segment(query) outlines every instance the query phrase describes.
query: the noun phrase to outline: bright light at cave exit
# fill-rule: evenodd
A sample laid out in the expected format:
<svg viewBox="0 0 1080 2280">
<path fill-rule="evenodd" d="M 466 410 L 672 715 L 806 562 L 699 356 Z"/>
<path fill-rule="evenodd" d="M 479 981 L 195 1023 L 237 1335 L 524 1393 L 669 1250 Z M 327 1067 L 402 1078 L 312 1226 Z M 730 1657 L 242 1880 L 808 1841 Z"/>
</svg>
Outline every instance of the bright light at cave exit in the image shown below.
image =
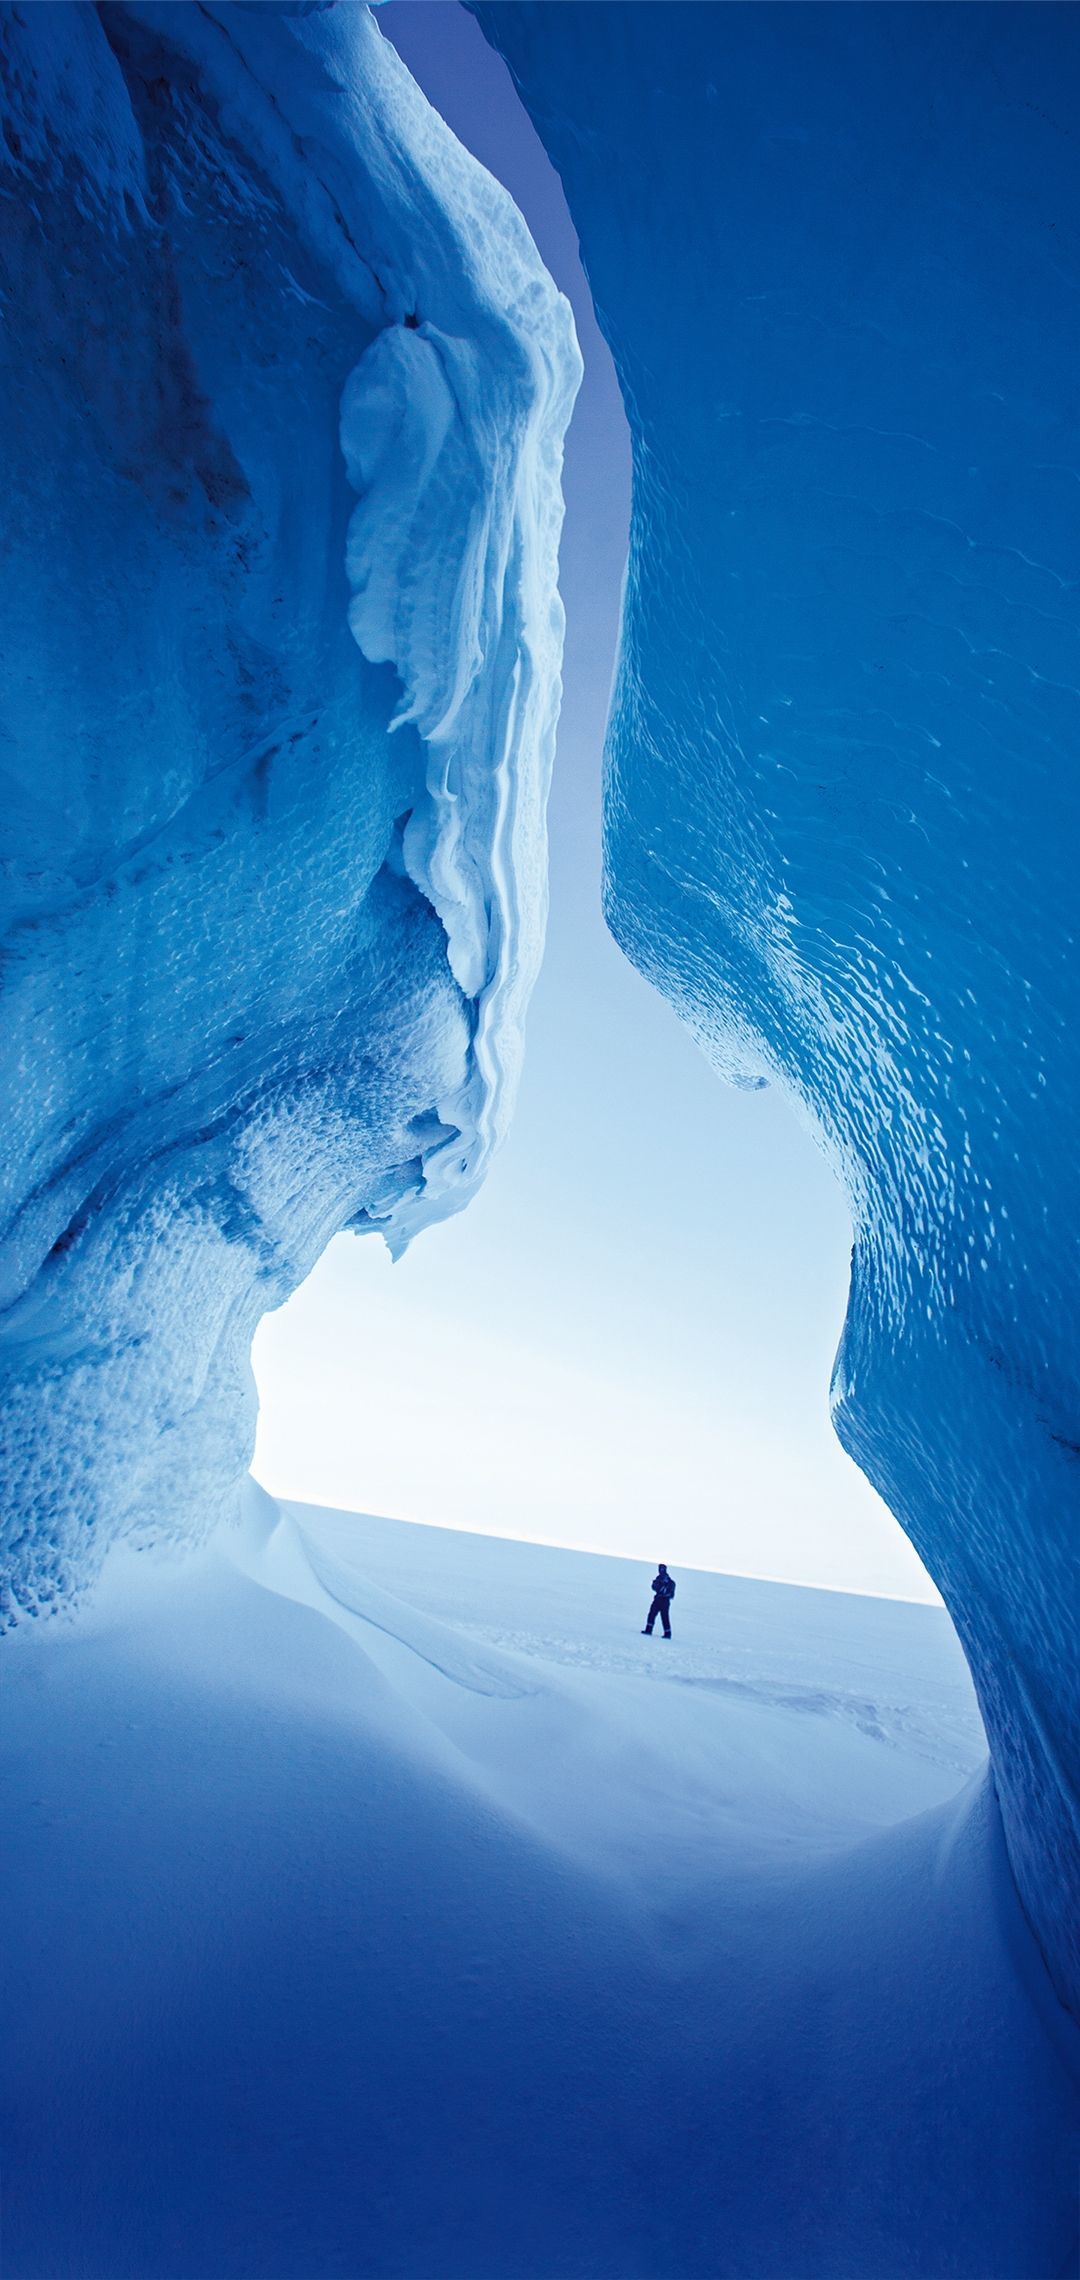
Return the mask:
<svg viewBox="0 0 1080 2280">
<path fill-rule="evenodd" d="M 741 1094 L 721 1085 L 668 1008 L 632 971 L 605 932 L 600 912 L 600 760 L 616 629 L 629 497 L 629 442 L 610 359 L 596 327 L 560 187 L 500 63 L 465 10 L 448 0 L 391 0 L 379 18 L 438 110 L 514 195 L 552 272 L 573 303 L 587 371 L 568 441 L 561 583 L 568 616 L 564 701 L 551 814 L 551 912 L 547 956 L 530 1015 L 524 1080 L 512 1133 L 481 1194 L 462 1217 L 430 1231 L 394 1266 L 378 1238 L 339 1237 L 294 1300 L 262 1324 L 254 1355 L 262 1405 L 254 1471 L 273 1493 L 288 1498 L 480 1531 L 886 1595 L 937 1596 L 904 1535 L 831 1435 L 826 1389 L 845 1304 L 850 1231 L 841 1194 L 814 1146 L 777 1093 Z"/>
</svg>

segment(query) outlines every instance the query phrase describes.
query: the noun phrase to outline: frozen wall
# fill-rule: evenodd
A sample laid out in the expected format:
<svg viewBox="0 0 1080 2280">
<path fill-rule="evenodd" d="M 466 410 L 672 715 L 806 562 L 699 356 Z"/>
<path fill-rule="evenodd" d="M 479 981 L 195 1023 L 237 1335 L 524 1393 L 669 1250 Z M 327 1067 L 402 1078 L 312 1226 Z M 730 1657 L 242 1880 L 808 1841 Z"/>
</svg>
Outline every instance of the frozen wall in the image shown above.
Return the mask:
<svg viewBox="0 0 1080 2280">
<path fill-rule="evenodd" d="M 0 1222 L 3 1528 L 10 1605 L 35 1611 L 80 1584 L 117 1529 L 184 1535 L 206 1527 L 231 1499 L 249 1457 L 254 1405 L 247 1354 L 258 1314 L 283 1300 L 343 1224 L 380 1228 L 394 1246 L 469 1196 L 507 1117 L 544 918 L 544 806 L 558 692 L 561 621 L 555 586 L 561 439 L 579 371 L 571 324 L 509 199 L 454 143 L 364 9 L 157 6 L 2 11 L 5 537 L 2 717 L 4 1138 Z"/>
<path fill-rule="evenodd" d="M 781 1080 L 803 1107 L 845 1183 L 856 1225 L 851 1302 L 833 1391 L 839 1435 L 894 1508 L 944 1593 L 969 1656 L 989 1731 L 1014 1870 L 1062 1995 L 1080 2008 L 1077 1283 L 1078 610 L 1080 250 L 1076 122 L 1080 18 L 1065 8 L 481 5 L 479 21 L 507 58 L 564 184 L 634 430 L 634 513 L 622 659 L 610 740 L 607 815 L 608 909 L 616 935 L 730 1075 Z"/>
</svg>

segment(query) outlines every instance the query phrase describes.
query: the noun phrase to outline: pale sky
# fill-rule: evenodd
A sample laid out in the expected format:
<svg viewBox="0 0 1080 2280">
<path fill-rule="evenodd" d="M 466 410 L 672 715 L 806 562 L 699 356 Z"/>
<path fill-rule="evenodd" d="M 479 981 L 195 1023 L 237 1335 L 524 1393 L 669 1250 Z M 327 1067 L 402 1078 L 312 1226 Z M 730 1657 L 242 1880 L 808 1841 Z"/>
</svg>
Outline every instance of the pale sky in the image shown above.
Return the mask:
<svg viewBox="0 0 1080 2280">
<path fill-rule="evenodd" d="M 561 584 L 568 617 L 564 701 L 551 811 L 551 913 L 547 955 L 530 1016 L 525 1071 L 515 1125 L 483 1191 L 463 1216 L 425 1233 L 395 1266 L 377 1237 L 339 1237 L 302 1290 L 259 1330 L 254 1356 L 262 1403 L 254 1471 L 274 1494 L 341 1508 L 747 1574 L 920 1599 L 937 1597 L 907 1538 L 837 1444 L 827 1417 L 828 1381 L 845 1305 L 850 1229 L 843 1198 L 823 1159 L 779 1092 L 739 1093 L 722 1086 L 667 1006 L 638 978 L 606 933 L 600 911 L 600 773 L 628 514 L 630 448 L 610 359 L 595 325 L 562 192 L 501 64 L 457 0 L 389 0 L 378 19 L 455 133 L 513 192 L 548 266 L 574 305 L 587 373 L 568 441 Z"/>
</svg>

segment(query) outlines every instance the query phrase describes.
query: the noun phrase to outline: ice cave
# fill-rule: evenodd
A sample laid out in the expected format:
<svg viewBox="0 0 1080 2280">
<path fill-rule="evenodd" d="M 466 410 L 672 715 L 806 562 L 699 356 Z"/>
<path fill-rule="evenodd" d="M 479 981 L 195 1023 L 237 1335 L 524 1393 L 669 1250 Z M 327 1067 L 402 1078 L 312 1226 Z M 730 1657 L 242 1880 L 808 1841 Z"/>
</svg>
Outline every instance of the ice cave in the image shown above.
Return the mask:
<svg viewBox="0 0 1080 2280">
<path fill-rule="evenodd" d="M 855 1229 L 850 1304 L 833 1385 L 836 1431 L 916 1544 L 956 1626 L 991 1748 L 988 1776 L 961 1737 L 944 1769 L 887 1615 L 865 1650 L 843 1614 L 742 1597 L 743 1661 L 663 1692 L 662 1732 L 609 1642 L 599 1712 L 571 1639 L 569 1573 L 520 1550 L 484 1570 L 499 1620 L 474 1637 L 434 1552 L 410 1599 L 400 1537 L 375 1524 L 362 1592 L 337 1537 L 252 1489 L 252 1334 L 346 1226 L 401 1249 L 469 1201 L 509 1126 L 545 925 L 545 804 L 559 710 L 561 464 L 581 368 L 572 319 L 509 195 L 456 141 L 361 0 L 15 0 L 0 11 L 4 348 L 2 1512 L 6 1618 L 5 2269 L 13 2280 L 697 2280 L 1061 2280 L 1074 2266 L 1080 2072 L 1076 1002 L 1080 18 L 1054 5 L 808 6 L 474 0 L 562 183 L 624 400 L 635 457 L 630 550 L 606 763 L 605 911 L 618 944 L 686 1021 L 723 1080 L 784 1089 L 843 1182 Z M 646 1814 L 691 1759 L 679 1841 L 658 1869 L 612 1800 L 626 1786 Z M 526 1574 L 562 1644 L 550 1678 L 512 1627 L 512 1579 Z M 925 1611 L 943 1730 L 967 1735 L 963 1668 Z M 893 1725 L 873 1713 L 869 1654 L 890 1674 Z M 593 1578 L 616 1629 L 616 1562 Z"/>
</svg>

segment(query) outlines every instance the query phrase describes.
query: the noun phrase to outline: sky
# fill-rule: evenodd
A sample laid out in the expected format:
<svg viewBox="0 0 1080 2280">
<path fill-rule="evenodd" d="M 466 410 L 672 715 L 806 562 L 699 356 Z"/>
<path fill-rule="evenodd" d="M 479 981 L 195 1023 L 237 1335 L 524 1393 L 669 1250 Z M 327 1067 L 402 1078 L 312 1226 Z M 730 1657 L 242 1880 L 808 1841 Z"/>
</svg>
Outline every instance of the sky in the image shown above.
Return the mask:
<svg viewBox="0 0 1080 2280">
<path fill-rule="evenodd" d="M 629 513 L 629 440 L 611 360 L 596 324 L 561 188 L 502 65 L 458 0 L 387 0 L 377 18 L 444 119 L 516 198 L 548 267 L 573 304 L 586 373 L 567 443 L 561 585 L 567 616 L 563 706 L 551 806 L 551 910 L 546 957 L 529 1018 L 525 1069 L 514 1126 L 482 1192 L 464 1214 L 424 1233 L 396 1265 L 376 1237 L 338 1237 L 300 1292 L 260 1327 L 254 1356 L 261 1401 L 255 1476 L 282 1497 L 470 1530 L 886 1596 L 936 1599 L 934 1588 L 899 1526 L 837 1444 L 828 1419 L 828 1383 L 846 1301 L 851 1234 L 844 1196 L 783 1094 L 723 1087 L 673 1013 L 633 970 L 607 934 L 600 911 L 601 766 Z"/>
</svg>

